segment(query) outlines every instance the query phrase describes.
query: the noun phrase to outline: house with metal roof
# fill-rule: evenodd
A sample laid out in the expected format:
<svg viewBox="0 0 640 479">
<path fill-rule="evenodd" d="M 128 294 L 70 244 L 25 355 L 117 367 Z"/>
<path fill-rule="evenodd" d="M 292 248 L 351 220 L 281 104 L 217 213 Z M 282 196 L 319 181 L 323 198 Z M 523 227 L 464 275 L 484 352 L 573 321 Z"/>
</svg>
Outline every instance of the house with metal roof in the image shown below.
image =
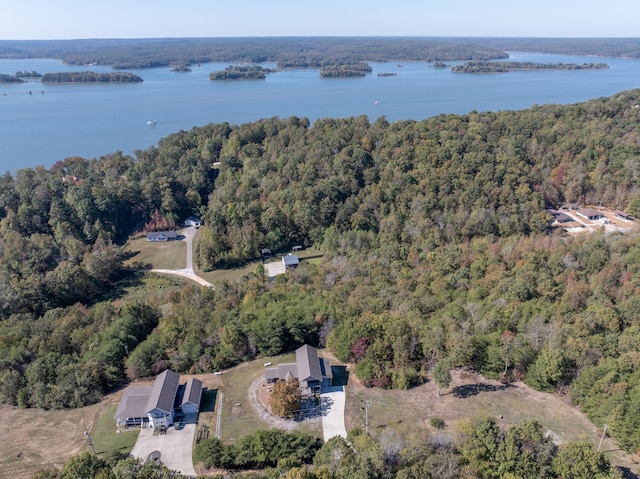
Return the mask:
<svg viewBox="0 0 640 479">
<path fill-rule="evenodd" d="M 287 380 L 294 379 L 298 380 L 300 390 L 303 395 L 319 394 L 323 387 L 330 387 L 332 384 L 333 376 L 329 359 L 319 357 L 317 349 L 308 345 L 304 345 L 296 350 L 296 362 L 282 364 L 275 367 L 265 369 L 265 380 L 269 383 L 273 383 L 279 380 Z"/>
<path fill-rule="evenodd" d="M 162 242 L 173 241 L 177 239 L 177 233 L 174 231 L 162 231 L 158 232 L 147 232 L 146 237 L 147 241 L 152 242 Z"/>
<path fill-rule="evenodd" d="M 282 261 L 285 267 L 285 269 L 296 268 L 299 264 L 299 257 L 294 254 L 290 253 L 282 257 Z"/>
</svg>

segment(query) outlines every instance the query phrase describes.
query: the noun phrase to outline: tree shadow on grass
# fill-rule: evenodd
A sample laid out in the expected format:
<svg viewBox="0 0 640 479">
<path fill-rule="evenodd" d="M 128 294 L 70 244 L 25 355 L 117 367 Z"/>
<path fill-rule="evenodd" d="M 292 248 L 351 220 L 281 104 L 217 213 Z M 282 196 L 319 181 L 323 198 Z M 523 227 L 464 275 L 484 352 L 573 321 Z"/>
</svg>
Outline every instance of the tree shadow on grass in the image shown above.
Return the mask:
<svg viewBox="0 0 640 479">
<path fill-rule="evenodd" d="M 633 472 L 630 468 L 624 467 L 618 467 L 619 471 L 620 471 L 623 478 L 624 479 L 638 479 L 638 475 Z"/>
<path fill-rule="evenodd" d="M 484 392 L 492 392 L 503 391 L 511 387 L 515 387 L 508 384 L 495 385 L 484 383 L 477 383 L 473 384 L 469 384 L 456 387 L 452 389 L 451 394 L 458 398 L 466 398 L 477 395 Z"/>
</svg>

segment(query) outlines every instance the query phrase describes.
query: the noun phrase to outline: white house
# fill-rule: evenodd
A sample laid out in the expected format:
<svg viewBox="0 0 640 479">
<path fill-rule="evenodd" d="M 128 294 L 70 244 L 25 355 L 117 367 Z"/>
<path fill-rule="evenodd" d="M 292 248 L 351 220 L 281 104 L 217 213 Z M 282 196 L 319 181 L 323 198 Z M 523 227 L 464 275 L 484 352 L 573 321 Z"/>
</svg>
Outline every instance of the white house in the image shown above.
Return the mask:
<svg viewBox="0 0 640 479">
<path fill-rule="evenodd" d="M 199 227 L 202 225 L 202 221 L 199 217 L 193 216 L 188 217 L 184 222 L 185 227 Z"/>
<path fill-rule="evenodd" d="M 163 231 L 159 232 L 147 232 L 146 237 L 147 241 L 152 242 L 163 242 L 172 241 L 177 239 L 177 233 L 174 231 Z"/>
</svg>

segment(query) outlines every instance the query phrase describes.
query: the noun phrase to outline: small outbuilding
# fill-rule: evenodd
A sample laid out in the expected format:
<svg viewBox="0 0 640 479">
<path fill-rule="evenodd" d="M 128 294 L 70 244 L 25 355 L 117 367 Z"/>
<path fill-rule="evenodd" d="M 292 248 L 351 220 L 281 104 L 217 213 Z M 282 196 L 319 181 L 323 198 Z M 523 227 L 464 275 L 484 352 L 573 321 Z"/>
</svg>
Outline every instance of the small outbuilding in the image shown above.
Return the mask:
<svg viewBox="0 0 640 479">
<path fill-rule="evenodd" d="M 622 219 L 622 220 L 631 222 L 634 218 L 629 214 L 623 211 L 619 210 L 614 210 L 613 212 L 616 218 Z"/>
<path fill-rule="evenodd" d="M 199 217 L 195 216 L 191 216 L 185 220 L 184 223 L 185 227 L 194 227 L 198 228 L 202 225 L 202 221 Z"/>
<path fill-rule="evenodd" d="M 297 268 L 299 264 L 299 259 L 297 255 L 293 254 L 290 253 L 290 254 L 283 256 L 282 259 L 285 269 Z"/>
</svg>

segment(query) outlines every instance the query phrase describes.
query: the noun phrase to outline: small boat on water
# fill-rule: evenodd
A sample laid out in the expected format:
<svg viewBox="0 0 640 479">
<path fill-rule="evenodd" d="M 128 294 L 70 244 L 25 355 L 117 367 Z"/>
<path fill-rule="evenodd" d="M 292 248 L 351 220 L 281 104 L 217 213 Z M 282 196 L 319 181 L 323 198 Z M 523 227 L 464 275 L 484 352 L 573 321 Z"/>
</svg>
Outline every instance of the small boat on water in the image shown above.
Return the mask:
<svg viewBox="0 0 640 479">
<path fill-rule="evenodd" d="M 157 124 L 158 123 L 154 120 L 151 120 L 147 121 L 147 123 L 149 126 L 153 126 Z"/>
</svg>

